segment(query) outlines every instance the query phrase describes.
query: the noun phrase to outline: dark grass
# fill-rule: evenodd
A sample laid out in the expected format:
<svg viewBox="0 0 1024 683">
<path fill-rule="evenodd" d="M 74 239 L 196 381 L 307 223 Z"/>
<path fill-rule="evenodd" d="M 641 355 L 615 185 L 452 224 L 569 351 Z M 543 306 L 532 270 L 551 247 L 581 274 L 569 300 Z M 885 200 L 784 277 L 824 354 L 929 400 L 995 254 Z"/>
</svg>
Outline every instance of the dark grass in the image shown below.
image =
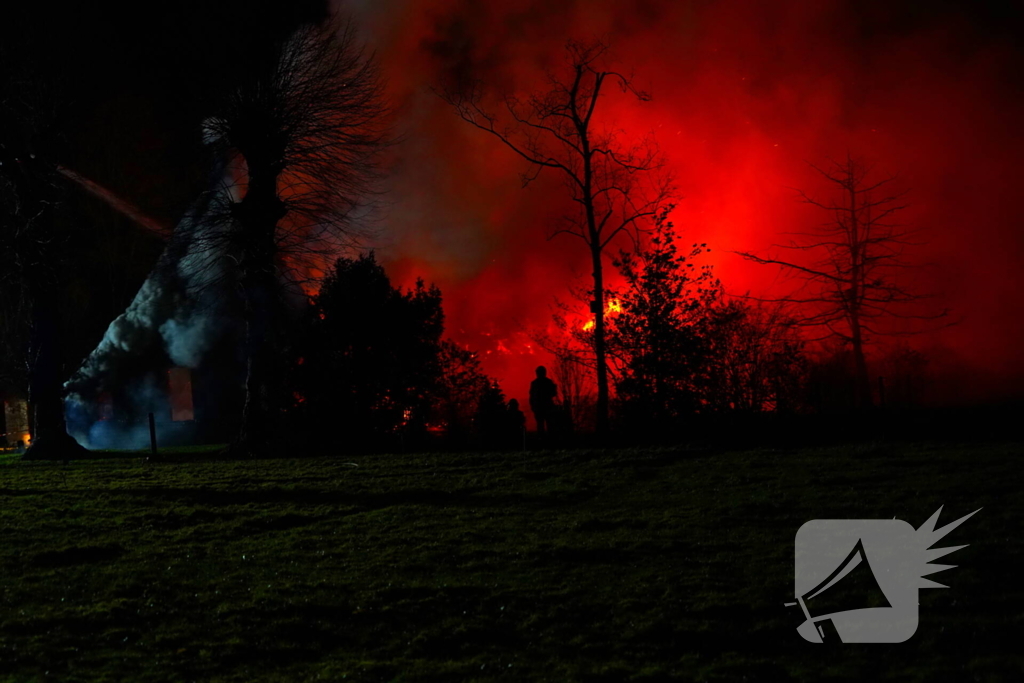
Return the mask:
<svg viewBox="0 0 1024 683">
<path fill-rule="evenodd" d="M 195 461 L 203 453 L 171 452 L 172 462 L 147 461 L 135 454 L 67 464 L 29 463 L 4 455 L 0 473 L 0 680 L 9 681 L 378 681 L 535 680 L 568 681 L 860 681 L 887 680 L 1024 681 L 1024 614 L 1020 445 L 879 445 L 798 451 L 696 452 L 669 449 L 384 456 L 231 462 Z M 920 625 L 914 638 L 900 645 L 814 646 L 798 637 L 799 610 L 782 606 L 793 599 L 793 537 L 802 522 L 815 518 L 902 518 L 917 527 L 942 504 L 941 524 L 981 507 L 985 508 L 944 540 L 946 545 L 971 544 L 948 560 L 959 567 L 933 577 L 952 588 L 922 590 Z"/>
</svg>

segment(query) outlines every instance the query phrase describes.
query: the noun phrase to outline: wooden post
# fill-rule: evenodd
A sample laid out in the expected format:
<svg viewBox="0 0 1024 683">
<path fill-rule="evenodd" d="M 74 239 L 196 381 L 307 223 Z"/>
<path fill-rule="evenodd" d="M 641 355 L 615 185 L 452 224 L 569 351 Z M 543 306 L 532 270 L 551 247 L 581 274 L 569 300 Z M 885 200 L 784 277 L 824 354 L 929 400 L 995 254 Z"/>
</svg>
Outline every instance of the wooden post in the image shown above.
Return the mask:
<svg viewBox="0 0 1024 683">
<path fill-rule="evenodd" d="M 150 412 L 148 416 L 149 422 L 149 426 L 151 445 L 151 451 L 154 456 L 157 454 L 157 448 L 156 431 L 154 413 Z"/>
</svg>

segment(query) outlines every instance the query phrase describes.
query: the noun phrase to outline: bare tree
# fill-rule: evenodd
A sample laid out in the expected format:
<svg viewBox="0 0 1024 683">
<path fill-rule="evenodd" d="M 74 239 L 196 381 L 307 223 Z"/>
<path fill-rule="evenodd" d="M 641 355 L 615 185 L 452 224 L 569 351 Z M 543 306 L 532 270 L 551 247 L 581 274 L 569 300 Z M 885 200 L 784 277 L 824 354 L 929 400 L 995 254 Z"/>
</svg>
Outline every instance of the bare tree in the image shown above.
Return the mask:
<svg viewBox="0 0 1024 683">
<path fill-rule="evenodd" d="M 761 264 L 778 265 L 804 282 L 797 291 L 776 301 L 793 304 L 796 324 L 823 331 L 821 338 L 837 338 L 851 347 L 854 366 L 854 406 L 863 407 L 873 404 L 865 350 L 871 336 L 901 333 L 882 328 L 885 319 L 934 320 L 946 316 L 947 310 L 930 314 L 916 313 L 919 303 L 928 296 L 904 286 L 900 275 L 914 266 L 904 258 L 905 248 L 921 244 L 913 239 L 917 231 L 894 223 L 894 215 L 906 207 L 903 193 L 890 190 L 891 177 L 878 180 L 869 180 L 872 168 L 848 155 L 844 162 L 833 162 L 829 169 L 814 168 L 837 189 L 836 199 L 826 201 L 815 200 L 801 191 L 803 201 L 829 212 L 832 219 L 812 231 L 789 233 L 796 237 L 791 243 L 774 247 L 805 255 L 803 259 L 738 252 L 743 258 Z"/>
<path fill-rule="evenodd" d="M 585 424 L 584 415 L 591 414 L 587 409 L 593 407 L 594 397 L 591 387 L 592 377 L 586 364 L 568 343 L 561 343 L 555 351 L 555 360 L 552 372 L 562 397 L 562 407 L 572 428 L 577 431 L 583 429 Z"/>
<path fill-rule="evenodd" d="M 671 177 L 661 172 L 665 163 L 651 136 L 630 142 L 611 125 L 598 125 L 598 110 L 610 85 L 644 102 L 651 96 L 635 87 L 631 76 L 606 68 L 608 46 L 601 42 L 569 42 L 566 47 L 567 57 L 563 74 L 549 73 L 546 89 L 523 98 L 508 93 L 503 97 L 504 111 L 501 116 L 485 110 L 480 83 L 464 88 L 447 87 L 440 94 L 465 121 L 493 135 L 530 164 L 530 169 L 521 176 L 525 187 L 547 168 L 560 174 L 576 207 L 550 231 L 549 238 L 562 234 L 575 236 L 587 245 L 592 265 L 593 295 L 591 310 L 595 317 L 594 342 L 597 387 L 596 424 L 599 433 L 608 427 L 609 387 L 606 343 L 604 257 L 606 248 L 619 237 L 637 230 L 645 219 L 653 218 L 672 193 Z"/>
<path fill-rule="evenodd" d="M 709 331 L 712 341 L 707 374 L 710 380 L 707 400 L 714 409 L 744 412 L 791 412 L 799 406 L 806 365 L 802 340 L 786 314 L 786 307 L 782 304 L 749 303 L 740 299 L 731 299 L 718 305 L 710 317 Z"/>
<path fill-rule="evenodd" d="M 65 198 L 66 187 L 55 160 L 57 135 L 55 128 L 57 100 L 52 91 L 31 74 L 31 66 L 11 58 L 13 50 L 0 52 L 0 264 L 0 297 L 5 300 L 0 312 L 5 318 L 2 327 L 13 326 L 12 335 L 5 342 L 5 351 L 12 353 L 2 365 L 15 358 L 25 364 L 25 373 L 7 370 L 15 384 L 27 383 L 30 411 L 29 418 L 32 443 L 25 457 L 41 459 L 70 459 L 86 452 L 67 432 L 62 397 L 62 341 L 65 332 L 60 309 L 62 289 L 66 282 L 66 267 L 71 258 L 70 231 L 56 216 Z"/>
<path fill-rule="evenodd" d="M 245 398 L 241 427 L 230 451 L 247 457 L 267 448 L 274 436 L 277 365 L 274 338 L 284 325 L 279 308 L 282 280 L 294 279 L 295 267 L 317 262 L 351 244 L 357 235 L 353 221 L 372 189 L 377 157 L 386 143 L 384 123 L 386 108 L 381 98 L 382 84 L 375 62 L 358 47 L 352 25 L 339 29 L 329 25 L 303 27 L 265 56 L 255 56 L 240 84 L 224 99 L 206 125 L 206 136 L 237 152 L 246 164 L 236 195 L 244 195 L 226 207 L 232 230 L 210 232 L 210 239 L 227 239 L 244 311 L 246 364 Z"/>
</svg>

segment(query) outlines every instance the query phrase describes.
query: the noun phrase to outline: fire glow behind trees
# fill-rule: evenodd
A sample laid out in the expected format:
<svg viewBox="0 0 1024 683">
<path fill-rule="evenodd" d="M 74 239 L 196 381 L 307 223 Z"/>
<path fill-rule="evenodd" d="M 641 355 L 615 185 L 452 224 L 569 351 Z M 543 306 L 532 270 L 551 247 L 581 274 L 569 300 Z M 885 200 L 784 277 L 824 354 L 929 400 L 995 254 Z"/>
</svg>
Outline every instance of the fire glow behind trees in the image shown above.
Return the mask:
<svg viewBox="0 0 1024 683">
<path fill-rule="evenodd" d="M 653 139 L 619 140 L 614 125 L 601 117 L 613 86 L 646 102 L 651 96 L 636 89 L 631 78 L 617 71 L 608 71 L 603 59 L 608 49 L 603 43 L 567 42 L 566 58 L 558 73 L 550 72 L 544 92 L 528 94 L 522 102 L 517 95 L 504 94 L 508 123 L 501 125 L 502 116 L 491 114 L 481 107 L 482 95 L 477 86 L 447 85 L 442 98 L 454 107 L 463 120 L 491 134 L 530 163 L 530 170 L 521 176 L 525 188 L 547 168 L 560 176 L 576 209 L 563 215 L 548 236 L 565 235 L 582 239 L 590 255 L 592 284 L 589 305 L 592 317 L 594 365 L 597 389 L 596 424 L 598 432 L 607 432 L 609 417 L 609 389 L 606 341 L 606 309 L 613 309 L 613 302 L 606 302 L 604 272 L 608 249 L 620 238 L 630 236 L 638 243 L 648 225 L 672 195 L 671 177 L 661 173 L 664 162 Z"/>
<path fill-rule="evenodd" d="M 938 367 L 952 368 L 967 384 L 945 383 L 947 395 L 969 400 L 1016 392 L 1024 376 L 1022 307 L 1024 242 L 1016 178 L 1024 143 L 1018 127 L 1024 115 L 1021 11 L 996 2 L 755 2 L 751 0 L 546 3 L 534 0 L 479 4 L 454 0 L 336 0 L 329 9 L 352 12 L 366 42 L 374 49 L 400 118 L 378 237 L 372 245 L 395 285 L 409 287 L 420 276 L 443 290 L 448 332 L 456 341 L 479 351 L 484 371 L 500 380 L 508 396 L 523 399 L 535 366 L 552 360 L 531 339 L 551 324 L 552 300 L 585 283 L 591 267 L 585 252 L 545 238 L 569 201 L 556 177 L 541 177 L 525 191 L 519 185 L 525 162 L 467 125 L 430 91 L 450 78 L 483 80 L 499 91 L 530 93 L 543 87 L 545 69 L 558 63 L 567 39 L 602 39 L 652 101 L 638 105 L 623 97 L 607 114 L 629 139 L 654 132 L 682 197 L 671 217 L 685 242 L 707 243 L 713 250 L 708 259 L 729 292 L 769 297 L 789 291 L 774 269 L 743 261 L 731 252 L 764 253 L 783 231 L 807 230 L 820 222 L 819 210 L 801 203 L 796 188 L 825 197 L 827 185 L 806 162 L 821 165 L 852 152 L 897 175 L 911 202 L 900 221 L 922 231 L 918 257 L 936 267 L 916 271 L 914 289 L 946 295 L 931 302 L 964 318 L 958 326 L 910 340 Z M 68 137 L 78 151 L 67 165 L 169 225 L 177 223 L 201 179 L 201 92 L 224 85 L 261 30 L 286 35 L 300 21 L 319 18 L 325 9 L 320 2 L 284 4 L 258 17 L 242 2 L 181 3 L 159 7 L 159 17 L 131 17 L 91 6 L 59 13 L 20 7 L 35 18 L 12 27 L 38 26 L 35 60 L 66 76 L 81 114 L 69 122 Z"/>
<path fill-rule="evenodd" d="M 709 259 L 729 293 L 779 296 L 788 290 L 775 269 L 744 262 L 731 251 L 764 251 L 785 231 L 807 230 L 822 220 L 794 188 L 823 196 L 828 186 L 808 165 L 857 153 L 899 176 L 899 188 L 912 191 L 902 221 L 921 230 L 920 261 L 936 264 L 915 274 L 915 287 L 947 296 L 930 304 L 968 314 L 962 324 L 911 342 L 971 378 L 978 396 L 1013 390 L 1024 369 L 1016 350 L 1022 341 L 1020 261 L 1024 248 L 1013 182 L 1021 149 L 1020 54 L 980 8 L 927 11 L 899 3 L 757 3 L 736 0 L 709 4 L 664 2 L 549 4 L 523 1 L 484 6 L 445 2 L 376 4 L 361 15 L 380 54 L 393 99 L 405 108 L 405 142 L 392 168 L 393 205 L 385 221 L 385 247 L 377 252 L 397 282 L 409 285 L 420 275 L 444 290 L 450 334 L 480 352 L 487 372 L 498 377 L 509 395 L 522 397 L 535 365 L 551 360 L 530 343 L 529 330 L 550 325 L 552 297 L 586 282 L 590 268 L 585 255 L 544 237 L 567 207 L 558 179 L 539 178 L 525 193 L 517 180 L 528 164 L 461 121 L 427 90 L 447 78 L 477 78 L 512 92 L 529 93 L 543 87 L 545 68 L 557 65 L 567 36 L 605 36 L 618 62 L 635 74 L 636 85 L 654 94 L 652 101 L 637 106 L 622 98 L 608 116 L 636 140 L 654 130 L 682 196 L 672 217 L 684 240 L 705 242 L 714 249 Z"/>
</svg>

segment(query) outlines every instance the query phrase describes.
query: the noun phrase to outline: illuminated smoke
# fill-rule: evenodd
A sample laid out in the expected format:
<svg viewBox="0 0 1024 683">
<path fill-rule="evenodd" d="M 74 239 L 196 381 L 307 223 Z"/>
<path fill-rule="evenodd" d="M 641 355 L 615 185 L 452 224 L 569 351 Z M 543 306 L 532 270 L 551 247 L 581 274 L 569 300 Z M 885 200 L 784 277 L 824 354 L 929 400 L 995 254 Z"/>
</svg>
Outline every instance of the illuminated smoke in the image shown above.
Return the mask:
<svg viewBox="0 0 1024 683">
<path fill-rule="evenodd" d="M 565 194 L 557 179 L 543 176 L 526 191 L 518 181 L 523 162 L 495 141 L 466 125 L 428 89 L 443 77 L 480 78 L 497 86 L 528 91 L 543 83 L 544 68 L 557 68 L 566 37 L 604 36 L 654 100 L 642 106 L 614 102 L 609 116 L 632 136 L 654 131 L 675 171 L 683 198 L 672 218 L 684 237 L 711 245 L 716 273 L 730 292 L 781 293 L 791 287 L 771 269 L 756 267 L 730 255 L 732 250 L 757 251 L 786 238 L 781 232 L 808 228 L 825 218 L 797 200 L 796 187 L 815 195 L 823 189 L 805 161 L 821 163 L 850 151 L 875 159 L 881 172 L 897 173 L 912 205 L 903 220 L 924 230 L 920 260 L 936 266 L 917 275 L 921 288 L 945 294 L 938 304 L 966 317 L 959 326 L 911 341 L 951 369 L 947 384 L 966 377 L 965 398 L 1019 390 L 1024 378 L 1023 246 L 1017 177 L 1024 139 L 1018 132 L 1022 111 L 1019 48 L 990 35 L 943 2 L 907 23 L 895 3 L 725 0 L 712 3 L 666 0 L 547 2 L 528 0 L 487 3 L 459 0 L 337 2 L 339 10 L 355 10 L 383 64 L 391 99 L 404 114 L 392 164 L 390 205 L 378 254 L 396 285 L 408 286 L 421 276 L 444 291 L 447 332 L 457 341 L 478 350 L 486 371 L 499 378 L 508 396 L 523 400 L 535 366 L 551 361 L 530 342 L 529 331 L 549 326 L 555 296 L 567 300 L 569 285 L 585 285 L 590 270 L 582 246 L 565 237 L 546 241 L 547 230 L 565 208 Z M 185 365 L 196 363 L 217 326 L 182 294 L 198 263 L 182 267 L 168 255 L 68 388 L 74 393 L 97 384 L 103 371 L 134 350 L 157 344 Z M 181 234 L 195 233 L 185 222 Z"/>
<path fill-rule="evenodd" d="M 479 349 L 486 370 L 499 377 L 507 393 L 522 399 L 534 365 L 548 360 L 526 350 L 526 330 L 549 325 L 553 297 L 567 298 L 568 286 L 584 284 L 590 272 L 582 246 L 564 238 L 546 241 L 546 228 L 565 210 L 564 193 L 555 177 L 542 178 L 525 191 L 518 182 L 523 162 L 489 136 L 469 128 L 428 89 L 443 77 L 480 80 L 526 91 L 543 84 L 543 69 L 557 67 L 566 37 L 606 36 L 621 63 L 654 98 L 648 105 L 614 102 L 610 115 L 630 135 L 653 132 L 669 158 L 683 198 L 672 218 L 685 239 L 709 243 L 716 272 L 730 293 L 782 293 L 792 287 L 770 268 L 757 267 L 731 255 L 734 250 L 761 250 L 827 218 L 799 202 L 793 187 L 817 194 L 824 190 L 807 161 L 823 164 L 850 151 L 875 160 L 880 173 L 896 173 L 912 204 L 902 219 L 924 230 L 920 260 L 935 266 L 918 272 L 916 286 L 943 294 L 935 304 L 966 316 L 959 326 L 910 341 L 975 385 L 976 396 L 1018 390 L 1024 374 L 1022 302 L 1024 242 L 1016 183 L 1021 147 L 1020 50 L 958 9 L 937 6 L 908 19 L 897 3 L 855 3 L 651 0 L 550 3 L 533 0 L 485 3 L 464 0 L 339 2 L 338 9 L 357 11 L 383 62 L 393 100 L 406 112 L 393 168 L 388 242 L 379 254 L 397 284 L 408 285 L 419 275 L 443 288 L 448 331 L 459 341 Z"/>
<path fill-rule="evenodd" d="M 127 309 L 110 324 L 100 342 L 65 386 L 70 431 L 85 447 L 138 448 L 148 443 L 148 427 L 100 419 L 99 395 L 116 388 L 125 393 L 135 416 L 153 412 L 161 414 L 169 411 L 165 389 L 149 375 L 125 377 L 125 368 L 138 366 L 139 358 L 160 358 L 164 354 L 174 366 L 196 369 L 226 326 L 225 306 L 227 277 L 224 232 L 231 229 L 231 225 L 211 217 L 222 217 L 224 203 L 238 198 L 231 195 L 237 185 L 232 179 L 236 171 L 223 165 L 211 177 L 216 179 L 210 190 L 198 200 L 176 227 L 165 250 Z"/>
</svg>

